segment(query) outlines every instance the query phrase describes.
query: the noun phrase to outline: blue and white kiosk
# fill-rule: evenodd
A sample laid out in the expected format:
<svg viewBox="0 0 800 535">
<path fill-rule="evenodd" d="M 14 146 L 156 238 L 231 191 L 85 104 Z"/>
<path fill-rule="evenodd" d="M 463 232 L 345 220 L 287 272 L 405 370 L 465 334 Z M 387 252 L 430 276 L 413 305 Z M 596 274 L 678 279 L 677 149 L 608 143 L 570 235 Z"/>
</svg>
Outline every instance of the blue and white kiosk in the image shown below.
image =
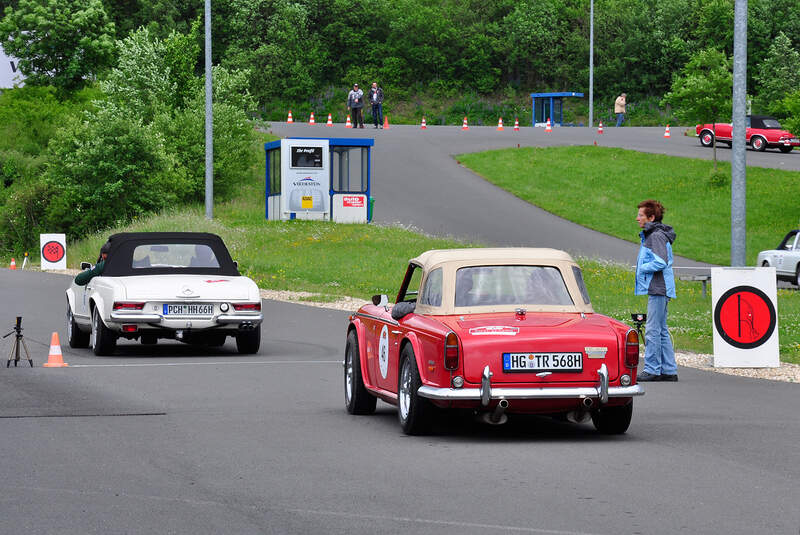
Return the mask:
<svg viewBox="0 0 800 535">
<path fill-rule="evenodd" d="M 370 189 L 371 150 L 375 139 L 353 138 L 286 138 L 265 144 L 266 161 L 265 216 L 267 220 L 288 220 L 292 219 L 327 220 L 344 223 L 365 223 L 372 220 Z"/>
</svg>

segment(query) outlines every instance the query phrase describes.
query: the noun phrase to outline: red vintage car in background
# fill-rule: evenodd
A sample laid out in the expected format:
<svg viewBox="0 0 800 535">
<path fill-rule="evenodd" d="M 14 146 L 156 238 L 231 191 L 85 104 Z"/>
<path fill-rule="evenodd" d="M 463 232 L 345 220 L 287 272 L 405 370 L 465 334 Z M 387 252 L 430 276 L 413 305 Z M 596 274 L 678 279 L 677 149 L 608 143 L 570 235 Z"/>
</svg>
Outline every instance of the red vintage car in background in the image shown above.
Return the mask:
<svg viewBox="0 0 800 535">
<path fill-rule="evenodd" d="M 746 116 L 746 141 L 754 150 L 763 151 L 769 148 L 776 148 L 785 153 L 791 152 L 794 147 L 800 146 L 800 141 L 797 136 L 782 128 L 777 119 L 771 117 L 759 115 Z M 700 140 L 701 145 L 705 147 L 712 147 L 716 130 L 716 141 L 726 143 L 729 148 L 732 144 L 732 124 L 728 123 L 717 123 L 696 125 L 696 132 Z"/>
<path fill-rule="evenodd" d="M 645 393 L 635 382 L 640 350 L 637 332 L 623 323 L 594 312 L 579 267 L 567 253 L 552 249 L 500 248 L 482 249 L 431 250 L 410 261 L 393 306 L 385 295 L 377 296 L 350 317 L 345 348 L 344 377 L 346 409 L 352 414 L 370 414 L 375 410 L 377 398 L 397 406 L 401 430 L 410 435 L 428 431 L 434 406 L 445 409 L 470 409 L 488 424 L 503 424 L 510 414 L 548 414 L 583 423 L 591 418 L 598 431 L 611 434 L 625 433 L 631 421 L 634 397 Z"/>
</svg>

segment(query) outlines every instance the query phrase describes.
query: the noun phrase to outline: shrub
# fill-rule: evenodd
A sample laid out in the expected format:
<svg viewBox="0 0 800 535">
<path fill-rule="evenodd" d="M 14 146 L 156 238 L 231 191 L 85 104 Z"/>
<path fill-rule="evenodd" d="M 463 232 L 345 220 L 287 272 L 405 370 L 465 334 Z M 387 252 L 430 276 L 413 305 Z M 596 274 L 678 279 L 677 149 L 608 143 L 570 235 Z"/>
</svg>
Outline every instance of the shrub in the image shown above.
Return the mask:
<svg viewBox="0 0 800 535">
<path fill-rule="evenodd" d="M 729 172 L 725 172 L 719 169 L 712 169 L 709 176 L 709 182 L 712 187 L 717 188 L 722 188 L 727 187 L 730 183 L 731 178 Z"/>
<path fill-rule="evenodd" d="M 53 190 L 52 201 L 47 209 L 46 221 L 51 231 L 61 230 L 73 238 L 127 219 L 171 205 L 185 185 L 180 178 L 167 173 L 174 163 L 167 155 L 162 134 L 113 106 L 108 106 L 98 112 L 87 115 L 86 119 L 73 121 L 60 131 L 53 140 L 52 159 L 46 174 L 46 182 Z"/>
</svg>

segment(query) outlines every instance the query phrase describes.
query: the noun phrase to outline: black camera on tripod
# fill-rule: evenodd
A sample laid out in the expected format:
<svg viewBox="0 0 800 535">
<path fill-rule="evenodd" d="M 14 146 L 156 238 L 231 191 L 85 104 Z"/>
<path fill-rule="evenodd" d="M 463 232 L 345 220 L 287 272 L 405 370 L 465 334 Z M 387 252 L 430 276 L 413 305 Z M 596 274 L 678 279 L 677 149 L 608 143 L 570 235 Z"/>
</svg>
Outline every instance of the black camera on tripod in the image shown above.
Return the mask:
<svg viewBox="0 0 800 535">
<path fill-rule="evenodd" d="M 16 316 L 16 323 L 13 330 L 3 336 L 2 338 L 6 338 L 14 334 L 15 338 L 12 347 L 7 363 L 8 368 L 13 359 L 16 368 L 20 359 L 20 345 L 24 348 L 27 359 L 31 367 L 33 367 L 33 363 L 23 336 L 22 320 L 22 316 Z"/>
</svg>

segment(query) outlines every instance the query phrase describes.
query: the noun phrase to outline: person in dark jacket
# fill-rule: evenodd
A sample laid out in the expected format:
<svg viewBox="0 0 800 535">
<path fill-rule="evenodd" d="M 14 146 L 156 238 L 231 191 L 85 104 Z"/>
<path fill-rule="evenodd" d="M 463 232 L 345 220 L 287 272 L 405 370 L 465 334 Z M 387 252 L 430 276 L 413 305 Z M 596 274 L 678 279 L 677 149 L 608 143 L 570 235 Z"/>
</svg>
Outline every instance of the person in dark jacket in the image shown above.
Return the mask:
<svg viewBox="0 0 800 535">
<path fill-rule="evenodd" d="M 358 84 L 354 84 L 353 89 L 348 94 L 347 106 L 349 111 L 352 111 L 352 124 L 353 128 L 364 128 L 363 115 L 363 91 L 359 89 Z"/>
<path fill-rule="evenodd" d="M 384 99 L 383 89 L 375 82 L 373 82 L 368 94 L 368 98 L 372 108 L 372 113 L 374 125 L 375 128 L 383 128 L 383 119 L 382 106 Z"/>
<path fill-rule="evenodd" d="M 110 242 L 106 242 L 101 248 L 97 263 L 95 265 L 92 269 L 86 270 L 78 274 L 75 278 L 76 285 L 83 286 L 87 284 L 94 277 L 102 275 L 111 246 Z"/>
<path fill-rule="evenodd" d="M 676 237 L 673 227 L 661 223 L 665 207 L 657 200 L 646 200 L 639 203 L 636 220 L 642 230 L 640 234 L 641 244 L 637 260 L 635 286 L 635 295 L 648 295 L 648 299 L 645 341 L 644 371 L 638 374 L 637 381 L 678 381 L 674 350 L 667 326 L 667 312 L 669 300 L 676 298 L 673 264 L 672 244 Z"/>
</svg>

